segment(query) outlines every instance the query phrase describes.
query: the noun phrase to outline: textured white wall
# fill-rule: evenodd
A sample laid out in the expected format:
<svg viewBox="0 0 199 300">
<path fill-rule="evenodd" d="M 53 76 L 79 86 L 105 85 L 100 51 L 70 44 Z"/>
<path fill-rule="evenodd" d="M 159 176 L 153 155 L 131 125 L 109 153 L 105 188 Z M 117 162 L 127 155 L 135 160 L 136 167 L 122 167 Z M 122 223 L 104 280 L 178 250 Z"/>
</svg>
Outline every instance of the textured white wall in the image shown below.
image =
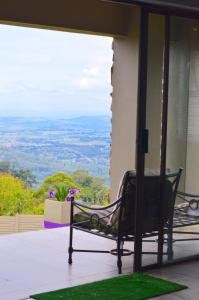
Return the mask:
<svg viewBox="0 0 199 300">
<path fill-rule="evenodd" d="M 116 197 L 119 183 L 123 174 L 127 170 L 135 168 L 136 131 L 137 96 L 138 78 L 138 62 L 139 40 L 139 8 L 132 8 L 130 12 L 129 27 L 129 32 L 127 37 L 123 38 L 115 38 L 113 43 L 114 55 L 113 59 L 112 78 L 113 93 L 112 94 L 112 141 L 110 163 L 111 193 L 111 198 L 113 201 Z"/>
</svg>

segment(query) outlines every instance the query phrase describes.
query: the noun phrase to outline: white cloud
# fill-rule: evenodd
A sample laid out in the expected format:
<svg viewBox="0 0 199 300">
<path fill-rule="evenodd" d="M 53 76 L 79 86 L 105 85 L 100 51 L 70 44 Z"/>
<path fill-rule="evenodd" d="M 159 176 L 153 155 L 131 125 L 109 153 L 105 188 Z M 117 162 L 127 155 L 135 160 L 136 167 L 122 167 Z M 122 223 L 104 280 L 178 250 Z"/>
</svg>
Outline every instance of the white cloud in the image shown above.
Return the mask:
<svg viewBox="0 0 199 300">
<path fill-rule="evenodd" d="M 88 69 L 88 68 L 83 70 L 83 72 L 82 73 L 88 76 L 97 76 L 99 73 L 99 67 L 95 67 Z"/>
<path fill-rule="evenodd" d="M 110 61 L 109 64 L 105 64 L 105 60 L 100 59 L 98 62 L 98 65 L 83 69 L 79 77 L 75 78 L 73 82 L 75 86 L 81 89 L 92 90 L 98 88 L 104 88 L 108 85 L 110 85 L 111 71 L 111 69 L 106 65 L 110 65 Z"/>
<path fill-rule="evenodd" d="M 95 85 L 95 81 L 91 78 L 87 77 L 84 77 L 80 78 L 80 79 L 76 81 L 76 85 L 80 88 L 85 89 L 92 89 Z"/>
<path fill-rule="evenodd" d="M 74 79 L 74 83 L 76 86 L 77 87 L 81 89 L 91 90 L 95 88 L 99 85 L 100 82 L 99 79 L 101 76 L 100 72 L 100 68 L 97 66 L 95 67 L 94 67 L 83 69 L 83 70 L 78 78 Z"/>
</svg>

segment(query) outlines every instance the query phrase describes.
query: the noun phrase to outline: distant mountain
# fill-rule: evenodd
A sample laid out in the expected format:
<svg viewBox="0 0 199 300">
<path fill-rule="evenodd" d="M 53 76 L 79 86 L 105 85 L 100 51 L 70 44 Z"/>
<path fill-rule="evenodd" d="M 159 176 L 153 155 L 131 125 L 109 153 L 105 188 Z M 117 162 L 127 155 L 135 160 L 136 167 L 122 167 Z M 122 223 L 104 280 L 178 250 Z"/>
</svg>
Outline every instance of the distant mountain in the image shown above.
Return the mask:
<svg viewBox="0 0 199 300">
<path fill-rule="evenodd" d="M 82 128 L 91 128 L 102 129 L 102 128 L 111 130 L 111 121 L 109 116 L 81 116 L 79 117 L 73 118 L 68 120 L 72 125 L 73 123 L 76 124 L 81 125 Z"/>
<path fill-rule="evenodd" d="M 40 182 L 47 176 L 49 176 L 58 171 L 64 171 L 69 173 L 79 168 L 87 169 L 92 175 L 101 176 L 105 178 L 107 186 L 109 183 L 109 162 L 111 122 L 109 116 L 81 116 L 76 118 L 66 119 L 56 119 L 34 118 L 30 119 L 24 118 L 0 118 L 0 161 L 11 161 L 17 168 L 29 168 L 35 174 Z"/>
</svg>

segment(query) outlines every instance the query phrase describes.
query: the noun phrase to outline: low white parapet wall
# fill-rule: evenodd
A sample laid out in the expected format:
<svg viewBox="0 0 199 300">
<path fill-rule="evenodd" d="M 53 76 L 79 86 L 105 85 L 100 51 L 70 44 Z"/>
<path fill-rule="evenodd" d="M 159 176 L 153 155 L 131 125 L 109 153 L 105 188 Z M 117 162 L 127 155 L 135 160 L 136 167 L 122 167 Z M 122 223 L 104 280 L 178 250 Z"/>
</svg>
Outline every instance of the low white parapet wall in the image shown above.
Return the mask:
<svg viewBox="0 0 199 300">
<path fill-rule="evenodd" d="M 0 234 L 8 234 L 20 232 L 33 231 L 40 230 L 44 229 L 44 216 L 42 215 L 21 215 L 17 214 L 16 216 L 0 216 Z"/>
</svg>

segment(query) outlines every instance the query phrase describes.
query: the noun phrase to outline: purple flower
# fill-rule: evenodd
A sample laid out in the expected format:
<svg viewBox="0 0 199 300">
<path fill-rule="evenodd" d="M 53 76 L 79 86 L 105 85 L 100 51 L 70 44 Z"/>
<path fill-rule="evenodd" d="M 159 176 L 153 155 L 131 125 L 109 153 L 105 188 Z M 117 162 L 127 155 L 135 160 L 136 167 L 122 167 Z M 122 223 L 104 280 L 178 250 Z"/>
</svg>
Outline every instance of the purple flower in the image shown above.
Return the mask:
<svg viewBox="0 0 199 300">
<path fill-rule="evenodd" d="M 69 192 L 70 195 L 75 195 L 76 193 L 80 193 L 80 189 L 70 189 Z"/>
<path fill-rule="evenodd" d="M 49 193 L 49 197 L 50 199 L 55 198 L 55 191 L 53 190 L 52 189 Z"/>
<path fill-rule="evenodd" d="M 71 197 L 67 197 L 66 200 L 68 202 L 70 202 L 71 201 Z"/>
<path fill-rule="evenodd" d="M 70 195 L 75 195 L 76 191 L 75 189 L 70 189 L 69 192 Z"/>
</svg>

